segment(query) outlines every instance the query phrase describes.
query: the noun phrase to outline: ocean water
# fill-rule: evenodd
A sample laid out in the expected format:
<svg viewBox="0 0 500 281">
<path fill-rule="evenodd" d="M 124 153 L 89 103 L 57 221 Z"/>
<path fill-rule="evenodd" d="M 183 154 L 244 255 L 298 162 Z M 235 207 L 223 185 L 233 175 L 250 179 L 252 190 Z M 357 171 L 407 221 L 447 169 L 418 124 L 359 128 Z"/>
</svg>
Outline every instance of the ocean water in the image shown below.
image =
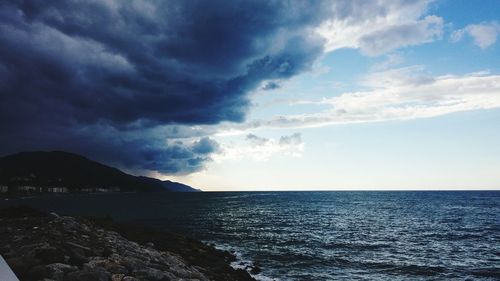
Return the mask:
<svg viewBox="0 0 500 281">
<path fill-rule="evenodd" d="M 185 234 L 235 252 L 240 259 L 233 265 L 242 267 L 256 262 L 263 271 L 255 277 L 262 280 L 500 280 L 500 191 L 479 192 L 242 192 L 155 194 L 113 194 L 73 195 L 2 201 L 0 206 L 23 203 L 58 212 L 82 215 L 110 215 L 118 220 L 139 223 Z"/>
</svg>

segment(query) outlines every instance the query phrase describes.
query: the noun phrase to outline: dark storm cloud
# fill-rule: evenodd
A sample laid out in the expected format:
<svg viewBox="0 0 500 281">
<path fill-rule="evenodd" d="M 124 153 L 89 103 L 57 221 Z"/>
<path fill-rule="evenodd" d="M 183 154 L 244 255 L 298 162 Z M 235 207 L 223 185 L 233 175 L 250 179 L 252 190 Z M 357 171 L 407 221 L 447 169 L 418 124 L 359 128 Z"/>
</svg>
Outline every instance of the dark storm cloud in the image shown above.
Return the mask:
<svg viewBox="0 0 500 281">
<path fill-rule="evenodd" d="M 223 121 L 242 122 L 249 105 L 247 93 L 268 80 L 288 78 L 310 68 L 315 59 L 322 53 L 324 41 L 312 34 L 310 28 L 319 23 L 329 11 L 321 2 L 241 1 L 3 1 L 0 6 L 0 154 L 22 150 L 47 149 L 69 149 L 106 162 L 169 173 L 189 173 L 200 169 L 204 161 L 209 161 L 211 153 L 217 152 L 218 146 L 212 139 L 203 138 L 194 143 L 172 143 L 160 134 L 140 136 L 142 131 L 166 124 L 213 124 Z"/>
</svg>

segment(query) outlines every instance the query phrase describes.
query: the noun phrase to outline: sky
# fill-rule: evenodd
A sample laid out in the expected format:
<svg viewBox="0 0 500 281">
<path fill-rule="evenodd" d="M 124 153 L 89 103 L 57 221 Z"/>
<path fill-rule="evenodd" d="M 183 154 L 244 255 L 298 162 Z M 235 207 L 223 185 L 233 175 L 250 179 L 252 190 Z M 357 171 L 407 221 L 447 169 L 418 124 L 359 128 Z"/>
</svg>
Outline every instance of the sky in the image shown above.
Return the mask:
<svg viewBox="0 0 500 281">
<path fill-rule="evenodd" d="M 223 190 L 434 189 L 500 189 L 500 29 L 500 3 L 496 1 L 415 0 L 341 1 L 81 1 L 1 1 L 0 6 L 0 155 L 37 150 L 63 150 L 81 154 L 131 173 L 180 181 L 207 191 Z"/>
</svg>

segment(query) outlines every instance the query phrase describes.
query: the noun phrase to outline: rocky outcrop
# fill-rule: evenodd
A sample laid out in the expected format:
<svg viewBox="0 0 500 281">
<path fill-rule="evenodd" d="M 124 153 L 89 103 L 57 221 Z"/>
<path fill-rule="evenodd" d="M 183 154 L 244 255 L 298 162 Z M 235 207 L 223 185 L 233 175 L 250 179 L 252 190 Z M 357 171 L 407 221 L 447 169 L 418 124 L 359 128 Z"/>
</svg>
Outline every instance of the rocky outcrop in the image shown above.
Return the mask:
<svg viewBox="0 0 500 281">
<path fill-rule="evenodd" d="M 40 213 L 33 210 L 10 210 L 0 214 L 0 238 L 2 242 L 0 246 L 0 252 L 4 258 L 21 280 L 94 281 L 180 280 L 253 280 L 243 272 L 233 272 L 213 273 L 211 269 L 187 260 L 178 254 L 156 248 L 153 242 L 141 244 L 128 240 L 117 232 L 102 227 L 87 219 Z"/>
</svg>

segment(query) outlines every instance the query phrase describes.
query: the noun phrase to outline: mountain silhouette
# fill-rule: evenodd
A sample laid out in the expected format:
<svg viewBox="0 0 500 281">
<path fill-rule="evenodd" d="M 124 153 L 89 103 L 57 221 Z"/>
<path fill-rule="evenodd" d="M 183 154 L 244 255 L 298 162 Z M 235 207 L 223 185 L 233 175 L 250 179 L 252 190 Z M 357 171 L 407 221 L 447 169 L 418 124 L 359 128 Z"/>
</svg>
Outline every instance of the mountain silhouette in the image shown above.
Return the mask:
<svg viewBox="0 0 500 281">
<path fill-rule="evenodd" d="M 2 157 L 0 157 L 0 185 L 7 186 L 14 189 L 21 186 L 30 186 L 40 188 L 44 190 L 48 188 L 63 187 L 68 191 L 112 191 L 133 192 L 159 192 L 163 191 L 180 192 L 186 192 L 201 191 L 184 184 L 170 181 L 164 181 L 153 178 L 141 176 L 134 176 L 123 172 L 118 169 L 91 160 L 83 156 L 72 153 L 60 151 L 56 151 L 46 152 L 38 151 L 36 152 L 23 152 Z"/>
</svg>

